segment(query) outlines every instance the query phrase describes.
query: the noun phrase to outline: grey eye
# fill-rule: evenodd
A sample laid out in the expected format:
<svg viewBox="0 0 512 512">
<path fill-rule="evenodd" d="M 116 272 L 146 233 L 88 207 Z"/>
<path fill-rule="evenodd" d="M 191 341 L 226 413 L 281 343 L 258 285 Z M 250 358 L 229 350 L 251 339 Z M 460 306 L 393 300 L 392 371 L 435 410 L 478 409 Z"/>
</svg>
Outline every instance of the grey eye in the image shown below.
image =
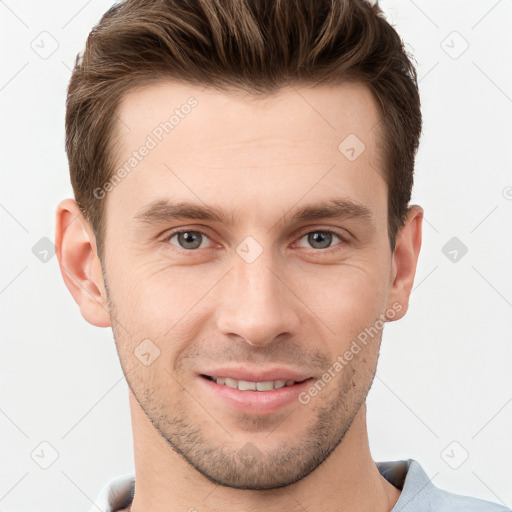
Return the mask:
<svg viewBox="0 0 512 512">
<path fill-rule="evenodd" d="M 169 238 L 169 243 L 175 237 L 177 241 L 179 246 L 184 249 L 191 250 L 201 248 L 202 244 L 207 237 L 202 233 L 198 231 L 182 231 L 173 234 Z"/>
<path fill-rule="evenodd" d="M 307 239 L 307 243 L 314 249 L 327 249 L 331 247 L 334 238 L 336 238 L 340 241 L 342 241 L 341 237 L 335 233 L 328 231 L 313 231 L 301 237 L 301 240 L 305 238 Z"/>
</svg>

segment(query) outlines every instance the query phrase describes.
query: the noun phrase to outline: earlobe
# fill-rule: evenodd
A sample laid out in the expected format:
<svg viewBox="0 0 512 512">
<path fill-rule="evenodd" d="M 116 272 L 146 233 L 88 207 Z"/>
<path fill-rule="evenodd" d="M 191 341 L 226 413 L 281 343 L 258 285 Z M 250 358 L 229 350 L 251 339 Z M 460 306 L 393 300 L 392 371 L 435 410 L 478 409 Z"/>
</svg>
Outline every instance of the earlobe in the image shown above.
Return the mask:
<svg viewBox="0 0 512 512">
<path fill-rule="evenodd" d="M 423 210 L 419 205 L 414 205 L 409 208 L 404 225 L 397 234 L 396 246 L 392 256 L 392 268 L 390 288 L 388 302 L 388 307 L 398 311 L 397 304 L 401 306 L 398 313 L 388 320 L 390 321 L 397 320 L 405 315 L 407 311 L 409 303 L 409 298 L 415 278 L 417 263 L 420 251 L 422 239 L 422 230 Z"/>
<path fill-rule="evenodd" d="M 67 287 L 80 308 L 82 316 L 91 324 L 100 327 L 107 327 L 111 325 L 101 267 L 96 248 L 96 242 L 91 228 L 81 212 L 77 203 L 72 199 L 65 199 L 58 204 L 56 215 L 56 236 L 55 243 L 57 256 L 62 276 Z"/>
</svg>

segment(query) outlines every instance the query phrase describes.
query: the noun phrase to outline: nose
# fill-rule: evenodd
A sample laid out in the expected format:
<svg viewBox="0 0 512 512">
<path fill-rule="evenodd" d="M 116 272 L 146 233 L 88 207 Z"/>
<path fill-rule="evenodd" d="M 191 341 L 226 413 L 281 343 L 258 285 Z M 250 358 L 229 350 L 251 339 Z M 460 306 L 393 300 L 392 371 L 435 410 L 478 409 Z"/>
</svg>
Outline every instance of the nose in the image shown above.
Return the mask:
<svg viewBox="0 0 512 512">
<path fill-rule="evenodd" d="M 222 334 L 231 337 L 240 337 L 253 346 L 262 347 L 267 345 L 281 335 L 296 335 L 298 330 L 300 318 L 299 313 L 300 302 L 295 295 L 292 285 L 298 282 L 292 283 L 293 277 L 289 268 L 282 269 L 271 256 L 264 251 L 256 260 L 251 263 L 246 262 L 235 253 L 233 267 L 219 292 L 221 297 L 217 313 L 217 327 Z"/>
</svg>

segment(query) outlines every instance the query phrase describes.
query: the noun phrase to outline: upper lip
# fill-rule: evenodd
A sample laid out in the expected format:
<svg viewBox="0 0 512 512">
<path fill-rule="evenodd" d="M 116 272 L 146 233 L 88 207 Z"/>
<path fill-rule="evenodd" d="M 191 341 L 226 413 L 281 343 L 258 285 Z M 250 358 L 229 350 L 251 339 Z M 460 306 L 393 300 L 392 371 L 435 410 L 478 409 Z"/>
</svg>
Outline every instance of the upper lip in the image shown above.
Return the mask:
<svg viewBox="0 0 512 512">
<path fill-rule="evenodd" d="M 243 368 L 239 367 L 233 368 L 226 367 L 202 371 L 200 375 L 204 375 L 217 378 L 220 377 L 225 377 L 232 378 L 236 380 L 240 380 L 252 382 L 264 382 L 282 380 L 286 381 L 291 380 L 296 382 L 300 382 L 309 378 L 312 377 L 311 375 L 287 368 L 273 368 L 265 370 L 260 369 L 256 370 L 252 370 L 248 368 Z"/>
</svg>

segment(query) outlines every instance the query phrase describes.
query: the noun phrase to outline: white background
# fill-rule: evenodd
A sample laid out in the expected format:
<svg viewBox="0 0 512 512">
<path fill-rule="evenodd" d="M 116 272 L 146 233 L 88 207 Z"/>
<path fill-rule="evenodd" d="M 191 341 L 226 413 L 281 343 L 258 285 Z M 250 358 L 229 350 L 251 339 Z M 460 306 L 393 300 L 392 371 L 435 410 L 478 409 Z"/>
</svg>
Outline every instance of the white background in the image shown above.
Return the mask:
<svg viewBox="0 0 512 512">
<path fill-rule="evenodd" d="M 511 0 L 453 1 L 390 1 L 380 4 L 416 58 L 425 124 L 417 164 L 413 201 L 425 209 L 424 238 L 408 314 L 401 321 L 386 325 L 377 375 L 368 399 L 370 444 L 375 461 L 413 458 L 419 461 L 438 487 L 512 506 L 512 382 L 510 369 L 512 360 L 512 75 Z M 103 485 L 114 476 L 133 471 L 133 454 L 127 390 L 110 330 L 87 325 L 63 283 L 55 256 L 42 263 L 31 250 L 44 236 L 53 241 L 55 208 L 60 199 L 72 196 L 64 147 L 64 120 L 66 89 L 76 54 L 82 49 L 89 31 L 111 4 L 110 0 L 25 2 L 0 1 L 0 23 L 2 62 L 0 79 L 1 125 L 1 177 L 0 218 L 2 233 L 0 292 L 2 339 L 0 351 L 0 511 L 50 511 L 88 510 Z M 453 263 L 441 250 L 455 236 L 468 248 L 468 253 Z M 43 59 L 32 48 L 44 36 L 47 50 L 58 44 L 54 53 Z M 51 463 L 52 449 L 39 443 L 48 442 L 59 456 L 47 470 L 35 463 Z M 462 461 L 466 453 L 470 456 L 457 470 L 449 467 Z"/>
</svg>

